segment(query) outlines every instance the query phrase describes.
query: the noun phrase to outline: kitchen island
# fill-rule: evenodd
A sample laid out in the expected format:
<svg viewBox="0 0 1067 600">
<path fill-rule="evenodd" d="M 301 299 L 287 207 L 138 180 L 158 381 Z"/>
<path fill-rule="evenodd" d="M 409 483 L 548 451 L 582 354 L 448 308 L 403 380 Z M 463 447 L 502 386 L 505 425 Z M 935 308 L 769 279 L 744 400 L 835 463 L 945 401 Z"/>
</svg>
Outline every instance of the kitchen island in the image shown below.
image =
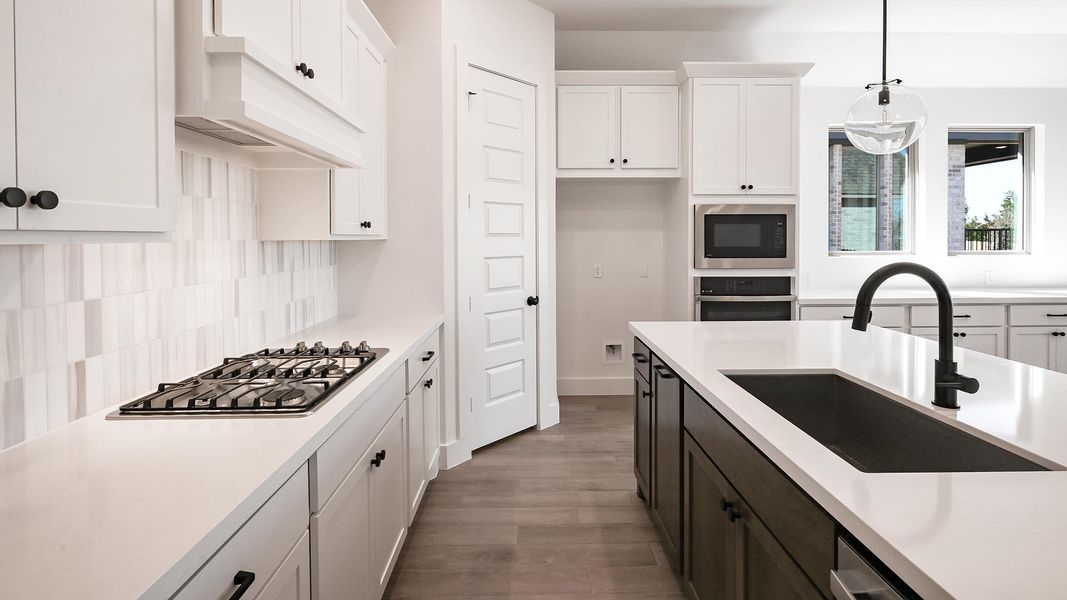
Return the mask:
<svg viewBox="0 0 1067 600">
<path fill-rule="evenodd" d="M 961 395 L 959 412 L 933 408 L 936 342 L 876 327 L 864 332 L 853 331 L 846 322 L 808 321 L 747 323 L 637 322 L 629 326 L 639 342 L 635 377 L 639 410 L 648 382 L 674 376 L 684 382 L 682 425 L 686 443 L 699 436 L 698 424 L 686 422 L 694 398 L 722 420 L 803 493 L 801 503 L 810 502 L 819 509 L 808 532 L 775 531 L 773 516 L 751 501 L 753 512 L 766 522 L 820 595 L 827 598 L 833 549 L 826 559 L 825 539 L 808 555 L 802 542 L 826 520 L 838 534 L 847 532 L 902 582 L 923 598 L 1013 598 L 1052 597 L 1067 587 L 1067 573 L 1060 566 L 1067 549 L 1067 443 L 1067 376 L 965 349 L 956 350 L 960 370 L 981 380 L 981 389 L 974 395 Z M 872 388 L 914 410 L 1050 470 L 1007 472 L 864 472 L 836 454 L 723 374 L 764 372 L 833 373 Z M 680 466 L 669 466 L 672 475 L 687 469 L 685 445 Z M 692 489 L 666 495 L 691 500 Z M 733 510 L 724 503 L 723 511 L 734 521 Z M 644 446 L 663 444 L 657 435 Z M 729 481 L 744 495 L 743 482 Z M 643 372 L 642 358 L 654 367 Z M 653 491 L 653 505 L 664 496 Z M 680 531 L 692 533 L 689 522 Z M 719 458 L 705 448 L 713 462 Z M 641 356 L 644 345 L 651 356 Z"/>
</svg>

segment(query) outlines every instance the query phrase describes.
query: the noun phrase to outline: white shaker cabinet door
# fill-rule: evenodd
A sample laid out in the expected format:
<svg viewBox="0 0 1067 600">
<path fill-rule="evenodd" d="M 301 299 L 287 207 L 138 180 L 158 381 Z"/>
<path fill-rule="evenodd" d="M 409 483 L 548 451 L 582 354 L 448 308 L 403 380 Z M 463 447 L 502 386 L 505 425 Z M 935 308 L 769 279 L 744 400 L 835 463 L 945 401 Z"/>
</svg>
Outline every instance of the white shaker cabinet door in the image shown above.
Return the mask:
<svg viewBox="0 0 1067 600">
<path fill-rule="evenodd" d="M 621 156 L 623 169 L 673 169 L 679 167 L 679 117 L 678 88 L 674 86 L 622 86 L 621 91 Z"/>
<path fill-rule="evenodd" d="M 58 206 L 50 211 L 30 204 L 19 210 L 19 228 L 37 230 L 155 231 L 172 229 L 174 200 L 174 111 L 173 0 L 96 0 L 90 3 L 65 0 L 15 0 L 15 38 L 16 57 L 18 184 L 29 195 L 52 191 L 56 196 L 41 194 L 40 198 L 58 198 Z"/>
<path fill-rule="evenodd" d="M 371 505 L 371 472 L 374 468 L 370 461 L 379 449 L 372 447 L 359 460 L 320 512 L 311 516 L 311 529 L 313 540 L 313 589 L 315 598 L 370 598 L 375 587 L 372 583 L 371 564 L 371 528 L 372 524 Z"/>
<path fill-rule="evenodd" d="M 275 68 L 284 69 L 284 77 L 295 77 L 294 47 L 297 34 L 298 0 L 214 0 L 214 30 L 218 36 L 243 37 L 270 56 L 276 63 Z"/>
<path fill-rule="evenodd" d="M 380 598 L 387 586 L 392 568 L 399 554 L 407 533 L 406 454 L 405 450 L 406 408 L 405 403 L 395 413 L 371 447 L 372 452 L 380 452 L 382 457 L 380 465 L 374 468 L 371 475 L 371 518 L 372 524 L 371 549 L 372 588 L 373 598 Z"/>
<path fill-rule="evenodd" d="M 368 44 L 362 44 L 359 54 L 359 112 L 366 129 L 363 141 L 364 168 L 359 171 L 359 212 L 361 221 L 368 225 L 363 232 L 376 236 L 383 236 L 387 233 L 385 136 L 387 115 L 386 110 L 386 66 L 383 56 Z"/>
<path fill-rule="evenodd" d="M 16 187 L 15 98 L 14 39 L 13 0 L 0 0 L 0 190 Z M 17 209 L 0 204 L 0 230 L 16 229 L 17 224 Z"/>
<path fill-rule="evenodd" d="M 1004 328 L 996 327 L 970 327 L 968 328 L 956 328 L 953 332 L 959 336 L 954 338 L 954 344 L 960 347 L 1004 358 L 1007 354 L 1007 341 Z"/>
<path fill-rule="evenodd" d="M 300 0 L 297 63 L 304 62 L 314 73 L 314 77 L 309 77 L 309 82 L 333 100 L 341 103 L 343 79 L 342 64 L 344 1 L 340 0 Z"/>
<path fill-rule="evenodd" d="M 408 395 L 408 473 L 409 523 L 413 521 L 418 508 L 430 480 L 437 476 L 437 460 L 439 448 L 439 363 L 435 360 L 433 365 L 428 369 Z"/>
<path fill-rule="evenodd" d="M 796 157 L 797 115 L 796 95 L 798 91 L 795 80 L 755 79 L 748 81 L 746 91 L 745 122 L 746 137 L 744 149 L 745 163 L 744 183 L 749 187 L 748 194 L 795 194 L 797 189 L 797 161 Z"/>
<path fill-rule="evenodd" d="M 255 600 L 310 600 L 311 592 L 310 534 L 306 531 L 287 557 L 274 573 Z"/>
<path fill-rule="evenodd" d="M 1015 361 L 1050 370 L 1060 370 L 1058 363 L 1058 350 L 1061 346 L 1061 336 L 1057 335 L 1060 331 L 1067 332 L 1067 328 L 1043 327 L 1016 327 L 1010 329 L 1010 359 Z"/>
<path fill-rule="evenodd" d="M 692 193 L 696 195 L 709 194 L 744 194 L 744 179 L 745 135 L 744 128 L 746 83 L 744 79 L 698 79 L 693 82 L 692 95 Z"/>
<path fill-rule="evenodd" d="M 615 86 L 560 86 L 557 93 L 558 154 L 557 167 L 563 169 L 576 168 L 613 170 L 619 165 L 618 127 L 618 100 L 619 88 Z"/>
</svg>

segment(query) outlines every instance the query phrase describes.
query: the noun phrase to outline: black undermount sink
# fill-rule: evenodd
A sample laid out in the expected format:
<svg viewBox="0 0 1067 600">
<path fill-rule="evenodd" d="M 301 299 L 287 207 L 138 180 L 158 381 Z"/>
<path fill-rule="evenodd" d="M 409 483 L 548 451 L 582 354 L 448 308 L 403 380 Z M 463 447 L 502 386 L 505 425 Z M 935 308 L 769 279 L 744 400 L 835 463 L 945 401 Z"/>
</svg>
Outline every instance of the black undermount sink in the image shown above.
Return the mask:
<svg viewBox="0 0 1067 600">
<path fill-rule="evenodd" d="M 737 374 L 726 376 L 756 398 L 859 470 L 876 473 L 1040 471 L 1049 469 L 923 414 L 894 400 L 836 374 Z"/>
</svg>

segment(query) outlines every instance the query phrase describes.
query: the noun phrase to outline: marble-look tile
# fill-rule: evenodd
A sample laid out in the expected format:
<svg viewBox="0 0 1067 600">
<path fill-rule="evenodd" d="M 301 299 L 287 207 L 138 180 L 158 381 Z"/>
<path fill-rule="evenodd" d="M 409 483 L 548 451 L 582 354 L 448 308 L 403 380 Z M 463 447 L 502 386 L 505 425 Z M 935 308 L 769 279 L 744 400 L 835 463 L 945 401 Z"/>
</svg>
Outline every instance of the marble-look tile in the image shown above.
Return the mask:
<svg viewBox="0 0 1067 600">
<path fill-rule="evenodd" d="M 92 414 L 101 410 L 107 406 L 105 402 L 104 377 L 104 358 L 101 356 L 88 357 L 84 362 L 85 400 L 86 414 Z"/>
<path fill-rule="evenodd" d="M 0 382 L 16 379 L 22 376 L 22 359 L 21 314 L 16 310 L 0 312 Z"/>
<path fill-rule="evenodd" d="M 83 294 L 84 299 L 95 299 L 102 297 L 102 277 L 101 273 L 102 253 L 101 244 L 83 244 L 82 248 Z"/>
<path fill-rule="evenodd" d="M 85 340 L 84 345 L 86 357 L 94 357 L 103 353 L 103 326 L 102 303 L 102 299 L 93 299 L 84 301 L 84 322 Z"/>
<path fill-rule="evenodd" d="M 87 409 L 85 369 L 85 365 L 84 361 L 79 361 L 68 366 L 68 410 L 71 420 L 83 418 L 87 413 Z"/>
<path fill-rule="evenodd" d="M 48 368 L 51 368 L 67 364 L 66 321 L 66 304 L 50 304 L 44 308 L 44 327 L 45 331 L 44 346 L 45 362 Z"/>
<path fill-rule="evenodd" d="M 51 368 L 46 372 L 47 381 L 46 385 L 48 429 L 54 429 L 68 423 L 72 420 L 69 408 L 69 391 L 68 368 L 67 364 Z"/>
<path fill-rule="evenodd" d="M 43 306 L 45 302 L 44 261 L 44 247 L 40 245 L 27 245 L 20 247 L 20 270 L 22 307 L 27 308 Z"/>
<path fill-rule="evenodd" d="M 120 293 L 119 252 L 119 248 L 122 244 L 106 243 L 100 245 L 101 296 L 113 296 Z"/>
<path fill-rule="evenodd" d="M 19 246 L 0 246 L 0 277 L 3 277 L 4 283 L 0 288 L 0 311 L 7 311 L 16 310 L 22 307 L 21 271 L 21 251 Z"/>
<path fill-rule="evenodd" d="M 45 342 L 46 332 L 43 307 L 21 309 L 22 360 L 23 374 L 31 374 L 41 372 L 47 367 Z"/>
<path fill-rule="evenodd" d="M 15 380 L 0 383 L 0 447 L 9 447 L 26 439 L 23 385 L 23 380 Z"/>
<path fill-rule="evenodd" d="M 43 249 L 43 279 L 45 304 L 55 304 L 65 302 L 66 296 L 64 266 L 64 246 L 60 244 L 44 244 Z"/>
<path fill-rule="evenodd" d="M 66 357 L 68 362 L 75 362 L 82 361 L 86 355 L 85 308 L 85 303 L 81 301 L 66 303 L 65 308 L 65 323 Z"/>
<path fill-rule="evenodd" d="M 84 269 L 83 248 L 82 244 L 64 244 L 63 249 L 63 272 L 65 296 L 65 301 L 70 302 L 82 300 L 84 296 Z"/>
</svg>

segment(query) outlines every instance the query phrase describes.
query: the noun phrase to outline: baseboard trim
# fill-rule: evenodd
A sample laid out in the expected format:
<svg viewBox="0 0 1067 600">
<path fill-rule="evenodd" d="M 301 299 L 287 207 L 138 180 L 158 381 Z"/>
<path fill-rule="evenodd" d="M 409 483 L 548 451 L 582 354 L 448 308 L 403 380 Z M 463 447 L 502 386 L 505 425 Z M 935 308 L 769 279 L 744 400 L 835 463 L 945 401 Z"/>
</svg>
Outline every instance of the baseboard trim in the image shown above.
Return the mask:
<svg viewBox="0 0 1067 600">
<path fill-rule="evenodd" d="M 562 378 L 557 380 L 557 391 L 560 396 L 605 395 L 631 395 L 633 391 L 633 379 L 628 377 L 621 378 Z"/>
</svg>

